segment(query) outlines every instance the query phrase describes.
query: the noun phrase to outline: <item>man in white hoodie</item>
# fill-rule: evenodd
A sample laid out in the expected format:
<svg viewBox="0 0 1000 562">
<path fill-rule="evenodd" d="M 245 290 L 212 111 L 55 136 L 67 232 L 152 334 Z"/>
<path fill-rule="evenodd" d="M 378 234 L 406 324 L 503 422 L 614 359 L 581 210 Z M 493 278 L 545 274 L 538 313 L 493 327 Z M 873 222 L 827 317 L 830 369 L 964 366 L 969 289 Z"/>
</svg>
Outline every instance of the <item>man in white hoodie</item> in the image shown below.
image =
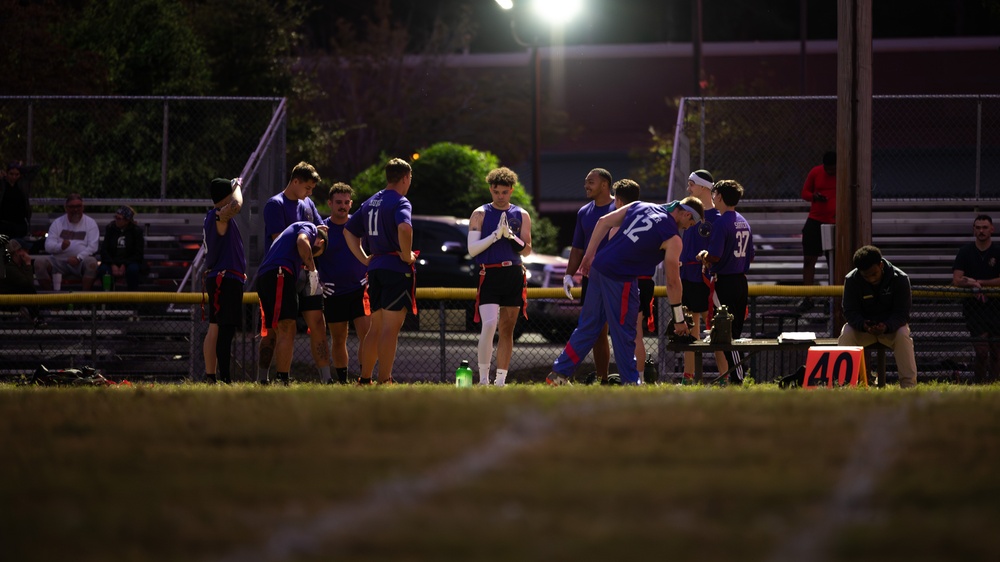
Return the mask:
<svg viewBox="0 0 1000 562">
<path fill-rule="evenodd" d="M 82 279 L 82 290 L 87 291 L 91 289 L 95 280 L 98 263 L 94 255 L 99 249 L 100 231 L 95 220 L 84 214 L 84 203 L 80 193 L 70 193 L 66 199 L 65 206 L 66 214 L 55 219 L 50 227 L 44 244 L 47 255 L 38 257 L 34 262 L 35 275 L 42 290 L 52 290 L 52 273 L 59 273 L 65 276 L 74 276 Z"/>
</svg>

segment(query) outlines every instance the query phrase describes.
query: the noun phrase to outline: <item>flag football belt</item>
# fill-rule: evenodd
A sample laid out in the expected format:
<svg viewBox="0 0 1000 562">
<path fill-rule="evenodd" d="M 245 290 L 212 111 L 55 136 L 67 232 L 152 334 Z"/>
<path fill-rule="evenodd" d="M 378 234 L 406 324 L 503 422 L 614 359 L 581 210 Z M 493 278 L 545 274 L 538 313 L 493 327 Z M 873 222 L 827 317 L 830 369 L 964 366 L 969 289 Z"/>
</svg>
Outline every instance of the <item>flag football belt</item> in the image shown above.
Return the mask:
<svg viewBox="0 0 1000 562">
<path fill-rule="evenodd" d="M 245 283 L 247 278 L 246 274 L 235 270 L 228 269 L 219 271 L 215 274 L 216 280 L 216 286 L 213 294 L 214 300 L 213 310 L 217 315 L 220 310 L 221 285 L 224 278 L 228 275 L 238 279 Z M 201 305 L 202 321 L 206 320 L 205 313 L 205 303 L 206 297 L 204 281 L 211 277 L 211 272 L 205 272 L 203 281 Z"/>
<path fill-rule="evenodd" d="M 474 322 L 479 323 L 481 319 L 479 311 L 480 301 L 480 296 L 481 288 L 485 279 L 487 269 L 510 267 L 516 265 L 521 265 L 523 270 L 523 264 L 516 264 L 510 260 L 506 260 L 502 262 L 493 264 L 480 264 L 480 270 L 476 298 L 474 306 Z M 528 319 L 526 308 L 527 300 L 527 277 L 523 275 L 522 294 L 522 303 L 521 312 L 525 319 Z"/>
<path fill-rule="evenodd" d="M 278 323 L 282 307 L 283 293 L 283 289 L 285 281 L 284 277 L 286 272 L 290 275 L 293 274 L 292 270 L 284 266 L 280 266 L 277 271 L 275 295 L 275 301 L 271 328 L 277 328 Z M 266 337 L 268 334 L 268 328 L 262 302 L 258 299 L 260 304 L 261 316 L 261 337 Z"/>
<path fill-rule="evenodd" d="M 651 332 L 655 332 L 656 330 L 655 324 L 653 316 L 653 304 L 655 301 L 655 299 L 651 299 L 649 305 L 649 309 L 646 311 L 644 311 L 646 318 L 647 329 Z M 637 279 L 642 280 L 652 280 L 652 276 L 638 276 Z M 655 290 L 655 283 L 654 288 Z"/>
</svg>

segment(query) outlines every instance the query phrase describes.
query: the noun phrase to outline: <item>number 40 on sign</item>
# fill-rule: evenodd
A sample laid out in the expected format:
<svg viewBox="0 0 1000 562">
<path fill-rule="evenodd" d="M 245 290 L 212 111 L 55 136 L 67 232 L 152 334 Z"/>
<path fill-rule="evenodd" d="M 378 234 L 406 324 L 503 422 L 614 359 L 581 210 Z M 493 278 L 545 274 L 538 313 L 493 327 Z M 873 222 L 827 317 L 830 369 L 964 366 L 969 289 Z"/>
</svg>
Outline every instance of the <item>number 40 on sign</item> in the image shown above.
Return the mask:
<svg viewBox="0 0 1000 562">
<path fill-rule="evenodd" d="M 814 346 L 809 348 L 807 357 L 806 372 L 803 383 L 804 388 L 844 386 L 867 386 L 867 380 L 863 348 L 859 346 Z"/>
</svg>

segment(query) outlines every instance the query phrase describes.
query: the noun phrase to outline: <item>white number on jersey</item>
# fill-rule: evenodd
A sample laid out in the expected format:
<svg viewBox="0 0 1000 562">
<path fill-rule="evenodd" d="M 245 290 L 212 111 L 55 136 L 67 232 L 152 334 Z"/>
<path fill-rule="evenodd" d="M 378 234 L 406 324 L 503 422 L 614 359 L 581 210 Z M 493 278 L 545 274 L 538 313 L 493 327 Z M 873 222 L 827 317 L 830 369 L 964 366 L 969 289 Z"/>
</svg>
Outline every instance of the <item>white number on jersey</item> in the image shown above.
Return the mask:
<svg viewBox="0 0 1000 562">
<path fill-rule="evenodd" d="M 736 247 L 734 251 L 734 257 L 738 258 L 742 258 L 746 256 L 747 245 L 750 238 L 750 232 L 745 230 L 738 230 L 736 233 Z"/>
<path fill-rule="evenodd" d="M 636 217 L 623 233 L 634 242 L 638 241 L 637 233 L 643 232 L 651 229 L 653 225 L 652 221 L 645 214 Z M 638 223 L 642 220 L 642 224 Z"/>
<path fill-rule="evenodd" d="M 368 233 L 370 237 L 378 237 L 378 232 L 377 230 L 378 226 L 378 219 L 379 209 L 369 209 L 369 218 Z"/>
</svg>

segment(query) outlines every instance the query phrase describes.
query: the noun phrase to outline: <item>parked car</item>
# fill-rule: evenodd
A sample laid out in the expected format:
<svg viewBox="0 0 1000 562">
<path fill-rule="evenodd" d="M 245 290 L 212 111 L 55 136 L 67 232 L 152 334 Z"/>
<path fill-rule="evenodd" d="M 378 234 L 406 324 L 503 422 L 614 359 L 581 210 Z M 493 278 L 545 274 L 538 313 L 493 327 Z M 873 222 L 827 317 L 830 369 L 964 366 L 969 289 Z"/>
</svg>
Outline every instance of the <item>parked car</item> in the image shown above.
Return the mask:
<svg viewBox="0 0 1000 562">
<path fill-rule="evenodd" d="M 414 234 L 413 248 L 420 251 L 416 266 L 418 287 L 477 287 L 479 268 L 467 250 L 468 219 L 446 216 L 414 215 L 412 219 Z M 580 310 L 579 301 L 562 298 L 554 299 L 529 299 L 527 308 L 528 320 L 520 318 L 515 331 L 515 337 L 526 331 L 538 332 L 549 341 L 555 343 L 564 343 L 576 326 Z M 530 287 L 561 287 L 568 259 L 558 256 L 534 253 L 522 259 L 527 272 L 527 280 Z M 472 322 L 474 301 L 467 301 L 467 330 L 475 330 L 479 328 Z M 436 306 L 436 303 L 422 302 L 418 306 Z"/>
</svg>

